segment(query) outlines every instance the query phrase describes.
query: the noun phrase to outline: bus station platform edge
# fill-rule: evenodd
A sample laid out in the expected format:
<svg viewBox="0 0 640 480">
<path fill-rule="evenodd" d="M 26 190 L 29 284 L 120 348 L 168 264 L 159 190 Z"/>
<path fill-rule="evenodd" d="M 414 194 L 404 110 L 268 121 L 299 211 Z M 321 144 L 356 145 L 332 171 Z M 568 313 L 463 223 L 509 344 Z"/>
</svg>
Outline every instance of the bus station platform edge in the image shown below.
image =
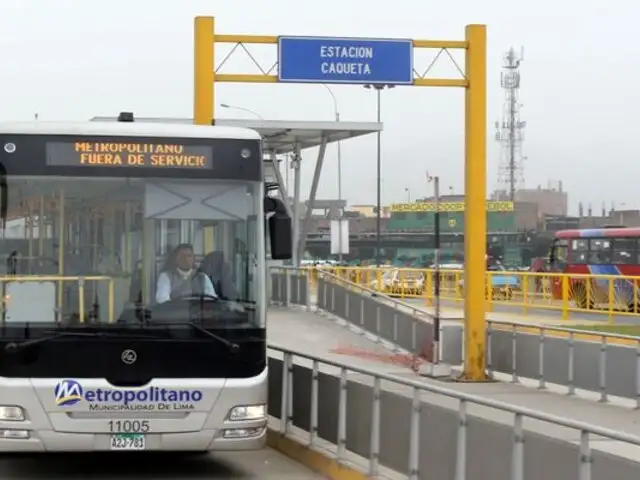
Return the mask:
<svg viewBox="0 0 640 480">
<path fill-rule="evenodd" d="M 551 390 L 541 390 L 529 387 L 524 384 L 502 382 L 484 383 L 462 383 L 423 378 L 418 376 L 407 367 L 384 358 L 384 352 L 390 354 L 389 347 L 379 343 L 337 321 L 300 308 L 269 307 L 268 316 L 269 341 L 284 347 L 305 352 L 310 355 L 344 364 L 364 367 L 380 372 L 437 384 L 457 391 L 480 396 L 550 414 L 575 420 L 626 433 L 640 437 L 640 424 L 637 420 L 637 412 L 631 408 L 599 403 L 592 400 L 561 395 Z M 574 445 L 579 444 L 579 432 L 541 421 L 532 420 L 525 422 L 525 431 L 538 436 L 542 436 Z M 601 438 L 593 438 L 592 450 L 628 460 L 635 464 L 640 458 L 640 447 Z M 282 451 L 317 471 L 323 465 L 325 476 L 330 471 L 337 475 L 341 468 L 329 457 L 309 460 L 303 446 L 283 445 Z M 480 406 L 474 406 L 468 410 L 470 415 L 509 428 L 513 425 L 513 416 L 507 412 Z M 453 411 L 457 408 L 457 400 L 424 392 L 423 399 L 426 403 Z M 339 348 L 350 344 L 355 350 L 368 350 L 378 356 L 345 355 Z M 387 384 L 383 389 L 410 396 L 411 390 Z M 327 476 L 338 479 L 366 478 L 354 469 L 354 473 L 343 471 L 345 476 Z M 327 366 L 321 367 L 321 371 L 339 375 L 339 369 Z M 298 358 L 294 363 L 310 367 L 311 362 Z M 273 432 L 270 445 L 279 446 L 274 436 L 280 435 Z M 355 375 L 363 383 L 369 383 L 370 379 Z M 628 478 L 621 471 L 621 478 Z"/>
</svg>

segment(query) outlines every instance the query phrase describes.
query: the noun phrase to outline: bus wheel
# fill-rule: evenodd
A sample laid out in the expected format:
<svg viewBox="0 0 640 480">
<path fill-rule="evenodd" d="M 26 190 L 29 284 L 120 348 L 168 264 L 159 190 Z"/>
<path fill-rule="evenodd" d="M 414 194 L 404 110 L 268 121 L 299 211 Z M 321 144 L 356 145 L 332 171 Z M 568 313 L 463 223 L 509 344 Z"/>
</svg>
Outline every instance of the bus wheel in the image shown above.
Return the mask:
<svg viewBox="0 0 640 480">
<path fill-rule="evenodd" d="M 636 303 L 635 303 L 632 301 L 628 303 L 627 307 L 627 311 L 630 313 L 640 314 L 640 301 Z"/>
</svg>

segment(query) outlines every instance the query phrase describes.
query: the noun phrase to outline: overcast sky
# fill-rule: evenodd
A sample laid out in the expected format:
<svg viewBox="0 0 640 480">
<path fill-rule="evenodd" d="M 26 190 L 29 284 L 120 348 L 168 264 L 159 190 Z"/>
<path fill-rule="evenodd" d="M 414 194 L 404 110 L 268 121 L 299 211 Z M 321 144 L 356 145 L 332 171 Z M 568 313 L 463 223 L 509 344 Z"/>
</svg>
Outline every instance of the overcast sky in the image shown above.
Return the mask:
<svg viewBox="0 0 640 480">
<path fill-rule="evenodd" d="M 640 151 L 638 119 L 640 70 L 636 65 L 640 47 L 633 40 L 640 12 L 640 2 L 630 0 L 592 1 L 552 1 L 460 0 L 448 2 L 421 0 L 325 0 L 321 2 L 285 0 L 83 0 L 1 0 L 0 5 L 0 50 L 4 64 L 0 72 L 0 116 L 1 120 L 31 119 L 36 111 L 45 120 L 84 120 L 96 115 L 114 115 L 125 109 L 147 116 L 190 116 L 192 112 L 192 24 L 195 15 L 215 15 L 217 32 L 287 35 L 355 36 L 463 40 L 465 23 L 483 23 L 488 25 L 488 146 L 488 190 L 496 186 L 499 147 L 493 139 L 493 124 L 500 116 L 503 98 L 500 83 L 501 56 L 509 47 L 524 48 L 521 95 L 522 117 L 527 123 L 524 147 L 526 185 L 531 188 L 551 180 L 563 180 L 574 211 L 578 201 L 593 202 L 596 211 L 603 200 L 640 208 L 637 197 Z M 425 170 L 439 174 L 444 188 L 452 186 L 456 193 L 463 189 L 463 89 L 404 87 L 383 93 L 383 202 L 405 201 L 408 187 L 413 197 L 426 193 Z M 320 85 L 222 85 L 217 88 L 217 101 L 248 108 L 271 120 L 331 120 L 334 113 L 330 94 Z M 375 136 L 343 143 L 344 196 L 351 203 L 375 202 Z M 342 120 L 375 120 L 375 94 L 357 86 L 335 86 Z M 318 198 L 337 197 L 336 151 L 333 146 L 327 152 Z M 226 73 L 255 73 L 248 58 L 238 55 L 230 60 Z M 303 192 L 308 192 L 315 156 L 311 150 L 304 157 Z M 275 47 L 251 49 L 267 68 L 277 59 Z M 455 78 L 455 69 L 442 57 L 433 70 L 434 76 Z M 425 69 L 437 51 L 429 49 L 416 56 L 416 69 Z M 252 118 L 250 114 L 218 108 L 219 116 Z M 227 52 L 220 46 L 218 59 Z M 462 55 L 454 55 L 462 66 Z"/>
</svg>

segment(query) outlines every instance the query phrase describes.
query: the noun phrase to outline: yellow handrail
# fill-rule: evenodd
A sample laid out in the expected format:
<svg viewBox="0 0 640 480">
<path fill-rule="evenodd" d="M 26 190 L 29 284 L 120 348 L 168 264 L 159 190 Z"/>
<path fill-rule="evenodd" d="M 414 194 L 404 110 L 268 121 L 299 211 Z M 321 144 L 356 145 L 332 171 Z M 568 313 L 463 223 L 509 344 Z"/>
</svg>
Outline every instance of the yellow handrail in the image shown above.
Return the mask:
<svg viewBox="0 0 640 480">
<path fill-rule="evenodd" d="M 611 323 L 618 316 L 640 315 L 640 276 L 572 274 L 560 273 L 508 271 L 488 271 L 485 276 L 485 297 L 488 312 L 500 305 L 502 310 L 513 311 L 521 315 L 540 314 L 542 310 L 556 310 L 562 319 L 568 319 L 571 314 L 590 314 L 606 316 Z M 432 303 L 435 271 L 431 269 L 401 268 L 390 267 L 380 268 L 356 267 L 320 267 L 342 278 L 404 300 L 415 300 L 428 305 Z M 441 298 L 446 304 L 463 308 L 465 275 L 463 270 L 440 270 Z M 312 282 L 316 274 L 312 272 Z"/>
<path fill-rule="evenodd" d="M 57 282 L 61 290 L 65 282 L 78 282 L 78 308 L 79 322 L 84 324 L 85 318 L 85 311 L 84 290 L 86 281 L 108 281 L 108 322 L 113 324 L 115 312 L 115 278 L 108 276 L 94 276 L 96 275 L 82 276 L 46 275 L 31 275 L 27 276 L 21 275 L 6 275 L 0 277 L 0 282 L 5 283 L 28 282 Z M 59 307 L 60 309 L 63 296 L 61 292 L 58 292 Z"/>
</svg>

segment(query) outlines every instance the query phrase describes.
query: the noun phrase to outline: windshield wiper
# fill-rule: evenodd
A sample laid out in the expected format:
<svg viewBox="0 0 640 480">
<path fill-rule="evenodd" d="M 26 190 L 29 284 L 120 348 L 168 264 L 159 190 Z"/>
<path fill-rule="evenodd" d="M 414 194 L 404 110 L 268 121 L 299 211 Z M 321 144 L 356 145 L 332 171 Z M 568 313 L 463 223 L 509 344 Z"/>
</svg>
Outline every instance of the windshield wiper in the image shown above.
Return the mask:
<svg viewBox="0 0 640 480">
<path fill-rule="evenodd" d="M 211 338 L 214 339 L 228 347 L 232 353 L 237 353 L 241 347 L 236 343 L 228 340 L 223 337 L 211 332 L 197 323 L 191 321 L 183 322 L 178 321 L 170 322 L 166 322 L 162 321 L 154 324 L 153 322 L 149 325 L 168 326 L 177 326 L 188 325 L 193 329 L 205 334 L 206 335 Z"/>
<path fill-rule="evenodd" d="M 122 332 L 124 333 L 106 332 L 66 332 L 62 331 L 58 332 L 52 331 L 47 331 L 50 335 L 19 342 L 11 342 L 5 345 L 4 350 L 8 353 L 16 353 L 26 348 L 39 344 L 65 337 L 71 337 L 110 338 L 123 338 L 121 337 L 140 339 L 152 339 L 156 337 L 148 335 L 141 335 Z"/>
</svg>

